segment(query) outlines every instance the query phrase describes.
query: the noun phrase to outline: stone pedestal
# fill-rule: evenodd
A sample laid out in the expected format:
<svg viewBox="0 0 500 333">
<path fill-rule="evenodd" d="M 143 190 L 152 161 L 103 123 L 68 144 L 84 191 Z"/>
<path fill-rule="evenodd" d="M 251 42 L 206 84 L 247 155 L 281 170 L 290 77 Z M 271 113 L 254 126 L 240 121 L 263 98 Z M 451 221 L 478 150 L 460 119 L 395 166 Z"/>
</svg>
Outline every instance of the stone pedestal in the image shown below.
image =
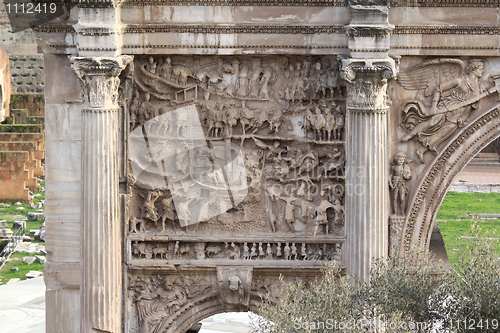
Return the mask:
<svg viewBox="0 0 500 333">
<path fill-rule="evenodd" d="M 369 279 L 369 273 L 373 258 L 385 256 L 388 251 L 388 230 L 387 226 L 389 205 L 388 200 L 388 174 L 382 170 L 388 170 L 388 107 L 386 103 L 386 94 L 387 80 L 394 75 L 394 63 L 392 59 L 379 60 L 375 59 L 359 60 L 349 59 L 343 61 L 344 77 L 348 84 L 347 119 L 347 130 L 348 136 L 346 142 L 347 178 L 346 176 L 347 192 L 346 198 L 347 266 L 349 271 L 365 281 Z"/>
<path fill-rule="evenodd" d="M 81 232 L 82 236 L 81 255 L 81 332 L 121 332 L 122 280 L 121 270 L 122 254 L 121 230 L 118 211 L 119 200 L 118 195 L 118 89 L 120 81 L 118 75 L 130 60 L 129 56 L 117 58 L 88 58 L 78 57 L 72 59 L 72 67 L 84 85 L 85 97 L 82 112 L 82 190 L 83 202 Z"/>
</svg>

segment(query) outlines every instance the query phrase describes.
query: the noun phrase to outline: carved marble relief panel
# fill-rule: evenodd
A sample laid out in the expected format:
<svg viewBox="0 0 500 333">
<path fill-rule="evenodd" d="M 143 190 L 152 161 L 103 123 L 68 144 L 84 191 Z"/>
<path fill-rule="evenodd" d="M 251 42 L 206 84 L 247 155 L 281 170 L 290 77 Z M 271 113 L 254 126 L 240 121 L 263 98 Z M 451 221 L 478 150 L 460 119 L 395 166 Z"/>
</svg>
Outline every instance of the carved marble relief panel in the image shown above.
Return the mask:
<svg viewBox="0 0 500 333">
<path fill-rule="evenodd" d="M 392 112 L 391 122 L 396 131 L 391 131 L 393 159 L 390 172 L 392 179 L 390 186 L 392 199 L 391 232 L 391 243 L 398 244 L 404 230 L 409 230 L 405 223 L 408 210 L 418 210 L 424 196 L 433 194 L 428 192 L 427 188 L 431 184 L 424 184 L 418 189 L 416 185 L 421 183 L 424 178 L 429 177 L 428 168 L 451 140 L 457 136 L 470 124 L 498 102 L 498 90 L 500 86 L 500 63 L 491 59 L 469 58 L 436 58 L 424 60 L 414 57 L 401 58 L 400 70 L 397 78 L 391 85 Z M 410 230 L 415 222 L 410 216 Z"/>
<path fill-rule="evenodd" d="M 137 315 L 128 320 L 131 329 L 138 326 L 145 331 L 158 330 L 171 326 L 175 317 L 195 299 L 210 294 L 222 303 L 225 310 L 248 310 L 248 297 L 255 284 L 264 279 L 277 281 L 279 274 L 298 269 L 312 269 L 317 275 L 323 260 L 336 260 L 342 266 L 345 235 L 344 221 L 345 163 L 345 88 L 342 84 L 336 57 L 320 56 L 170 56 L 137 56 L 134 65 L 133 92 L 128 107 L 128 162 L 126 224 L 126 260 L 129 266 L 128 305 Z M 173 264 L 177 267 L 195 267 L 199 273 L 172 271 Z M 246 271 L 255 269 L 268 270 L 263 276 Z M 192 281 L 197 276 L 207 283 Z M 223 267 L 237 267 L 234 273 Z"/>
<path fill-rule="evenodd" d="M 135 65 L 135 92 L 129 108 L 131 133 L 146 133 L 147 144 L 143 146 L 130 140 L 131 161 L 129 189 L 129 237 L 133 239 L 153 235 L 168 235 L 171 239 L 191 235 L 231 236 L 266 235 L 272 234 L 276 236 L 344 238 L 344 226 L 345 98 L 336 60 L 328 57 L 220 57 L 150 56 L 137 59 Z M 157 167 L 142 167 L 142 171 L 152 175 L 136 177 L 133 165 L 150 165 L 155 163 L 151 156 L 158 154 L 166 144 L 161 138 L 175 136 L 180 132 L 187 133 L 187 137 L 196 137 L 201 133 L 205 147 L 193 149 L 181 141 L 186 137 L 183 133 L 175 143 L 177 150 L 170 155 L 171 159 L 162 163 L 177 170 L 176 179 L 184 183 L 183 188 L 165 185 L 163 170 Z M 200 202 L 195 216 L 191 216 L 183 223 L 179 219 L 179 207 L 175 199 L 177 195 L 188 196 L 191 203 L 195 201 Z M 232 192 L 223 208 L 220 195 L 209 196 L 214 191 L 229 191 L 225 183 L 230 179 L 248 186 L 247 195 L 239 196 Z M 216 170 L 209 167 L 220 157 L 221 162 L 229 155 L 234 170 Z M 195 106 L 198 119 L 195 124 L 178 111 L 187 105 Z M 190 192 L 190 182 L 201 180 L 203 185 Z M 199 134 L 194 128 L 198 123 L 201 129 Z M 166 122 L 160 120 L 175 113 Z M 137 149 L 134 145 L 143 147 L 149 151 Z M 244 243 L 238 243 L 242 254 Z M 234 175 L 235 170 L 243 174 Z M 248 242 L 262 242 L 257 239 Z M 236 154 L 243 158 L 233 158 Z M 234 172 L 230 176 L 225 171 Z"/>
</svg>

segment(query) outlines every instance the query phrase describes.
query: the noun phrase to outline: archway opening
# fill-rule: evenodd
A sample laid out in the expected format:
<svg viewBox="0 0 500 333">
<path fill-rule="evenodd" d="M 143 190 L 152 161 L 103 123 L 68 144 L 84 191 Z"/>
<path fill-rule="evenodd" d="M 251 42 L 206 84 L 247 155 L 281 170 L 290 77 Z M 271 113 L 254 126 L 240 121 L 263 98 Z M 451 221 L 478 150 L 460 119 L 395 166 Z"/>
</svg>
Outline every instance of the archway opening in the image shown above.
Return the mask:
<svg viewBox="0 0 500 333">
<path fill-rule="evenodd" d="M 500 139 L 496 139 L 471 160 L 455 178 L 440 206 L 433 228 L 429 244 L 429 250 L 435 254 L 437 260 L 442 259 L 445 263 L 449 261 L 452 267 L 457 261 L 457 249 L 466 242 L 471 241 L 471 227 L 475 222 L 481 229 L 480 237 L 491 238 L 500 238 L 500 164 L 497 152 L 500 147 Z M 493 240 L 496 245 L 496 251 L 500 256 L 500 242 Z"/>
</svg>

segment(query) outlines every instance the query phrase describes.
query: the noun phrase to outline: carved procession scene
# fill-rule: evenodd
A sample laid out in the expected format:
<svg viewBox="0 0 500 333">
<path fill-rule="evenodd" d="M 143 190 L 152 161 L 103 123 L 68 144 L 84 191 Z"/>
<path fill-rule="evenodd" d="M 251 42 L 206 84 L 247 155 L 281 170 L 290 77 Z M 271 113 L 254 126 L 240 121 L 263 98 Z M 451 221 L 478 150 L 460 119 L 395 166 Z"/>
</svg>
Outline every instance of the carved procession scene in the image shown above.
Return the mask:
<svg viewBox="0 0 500 333">
<path fill-rule="evenodd" d="M 286 237 L 320 237 L 339 240 L 344 238 L 345 138 L 345 87 L 341 85 L 338 62 L 335 57 L 314 57 L 272 56 L 267 57 L 221 56 L 147 56 L 135 58 L 133 97 L 129 106 L 129 171 L 128 232 L 133 259 L 203 259 L 218 258 L 250 260 L 263 259 L 323 260 L 337 256 L 340 251 L 335 244 L 322 245 L 304 244 L 299 240 L 287 241 Z M 226 243 L 189 244 L 184 242 L 154 243 L 146 240 L 151 236 L 208 235 L 228 239 Z M 253 238 L 247 242 L 230 243 L 230 235 L 268 235 L 270 233 L 285 237 L 279 243 Z M 296 253 L 284 254 L 293 243 Z"/>
</svg>

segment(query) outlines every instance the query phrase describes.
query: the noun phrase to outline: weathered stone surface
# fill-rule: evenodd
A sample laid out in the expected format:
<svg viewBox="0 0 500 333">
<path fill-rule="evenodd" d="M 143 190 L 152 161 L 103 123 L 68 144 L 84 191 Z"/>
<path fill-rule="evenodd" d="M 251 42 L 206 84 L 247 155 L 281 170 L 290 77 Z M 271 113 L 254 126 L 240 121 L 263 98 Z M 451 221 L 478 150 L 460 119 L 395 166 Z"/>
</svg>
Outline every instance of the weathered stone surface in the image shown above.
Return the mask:
<svg viewBox="0 0 500 333">
<path fill-rule="evenodd" d="M 8 228 L 8 224 L 7 224 L 6 220 L 0 220 L 0 228 Z"/>
<path fill-rule="evenodd" d="M 43 272 L 37 271 L 28 271 L 30 272 L 26 273 L 25 278 L 28 279 L 36 278 L 43 275 Z"/>
<path fill-rule="evenodd" d="M 28 212 L 27 217 L 29 222 L 30 221 L 43 221 L 45 218 L 45 214 L 43 213 Z"/>
<path fill-rule="evenodd" d="M 17 271 L 20 269 L 16 266 L 12 266 L 10 269 L 10 271 Z"/>
<path fill-rule="evenodd" d="M 46 262 L 46 258 L 45 256 L 41 256 L 37 255 L 38 256 L 35 256 L 37 262 L 42 263 L 40 264 L 45 264 Z"/>
<path fill-rule="evenodd" d="M 31 209 L 39 209 L 43 207 L 43 203 L 39 202 L 35 203 L 31 203 L 30 206 Z"/>
<path fill-rule="evenodd" d="M 23 257 L 22 261 L 28 265 L 30 265 L 36 261 L 36 258 L 34 257 Z"/>
<path fill-rule="evenodd" d="M 22 228 L 26 228 L 26 222 L 24 221 L 15 221 L 14 220 L 12 229 L 16 230 Z"/>
</svg>

